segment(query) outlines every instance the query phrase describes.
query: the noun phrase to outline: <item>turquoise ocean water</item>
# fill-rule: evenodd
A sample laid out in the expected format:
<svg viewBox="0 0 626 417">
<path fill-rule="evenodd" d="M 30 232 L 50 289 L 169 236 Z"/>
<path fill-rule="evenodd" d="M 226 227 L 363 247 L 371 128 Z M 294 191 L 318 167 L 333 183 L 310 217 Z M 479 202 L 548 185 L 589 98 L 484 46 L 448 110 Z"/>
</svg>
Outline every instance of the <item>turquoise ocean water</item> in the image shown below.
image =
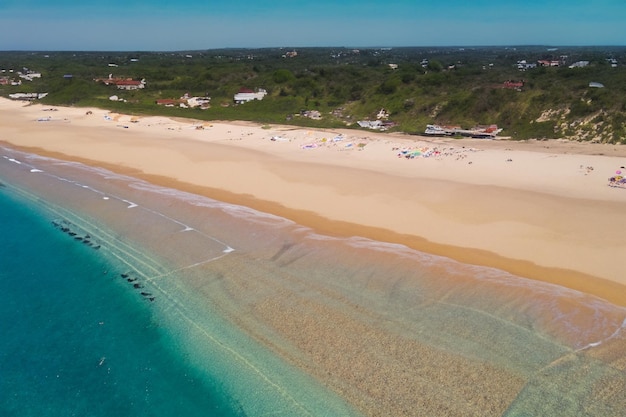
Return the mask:
<svg viewBox="0 0 626 417">
<path fill-rule="evenodd" d="M 168 337 L 153 316 L 149 300 L 140 300 L 123 285 L 116 273 L 116 268 L 89 246 L 78 244 L 51 226 L 50 217 L 38 211 L 31 205 L 0 192 L 0 243 L 1 253 L 0 290 L 0 416 L 235 416 L 243 414 L 220 387 L 219 383 L 203 375 L 168 345 Z"/>
<path fill-rule="evenodd" d="M 100 169 L 0 148 L 0 416 L 353 416 L 386 402 L 402 405 L 408 415 L 560 416 L 564 415 L 621 416 L 626 406 L 626 310 L 599 299 L 552 285 L 526 280 L 497 270 L 461 264 L 391 244 L 355 238 L 340 239 L 322 236 L 285 219 L 162 187 Z M 381 382 L 379 388 L 372 381 L 385 381 L 388 369 L 406 377 L 405 383 Z M 500 388 L 512 377 L 519 388 L 512 393 Z M 343 397 L 363 400 L 353 407 Z M 352 360 L 333 361 L 333 354 Z"/>
</svg>

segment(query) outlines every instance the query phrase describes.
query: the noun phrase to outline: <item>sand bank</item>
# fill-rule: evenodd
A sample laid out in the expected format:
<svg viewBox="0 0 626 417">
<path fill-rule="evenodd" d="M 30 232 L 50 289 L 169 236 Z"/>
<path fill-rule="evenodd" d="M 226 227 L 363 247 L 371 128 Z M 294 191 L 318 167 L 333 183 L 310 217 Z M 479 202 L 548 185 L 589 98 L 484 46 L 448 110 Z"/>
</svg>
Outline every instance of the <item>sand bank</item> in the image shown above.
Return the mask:
<svg viewBox="0 0 626 417">
<path fill-rule="evenodd" d="M 98 109 L 52 107 L 0 100 L 0 140 L 10 145 L 73 160 L 79 160 L 222 200 L 277 214 L 326 233 L 349 236 L 354 235 L 400 243 L 427 252 L 448 256 L 469 263 L 498 267 L 518 275 L 552 282 L 603 297 L 617 304 L 626 305 L 626 260 L 622 255 L 626 250 L 626 190 L 607 186 L 607 179 L 626 164 L 626 148 L 612 145 L 574 144 L 557 141 L 513 141 L 457 140 L 345 130 L 326 131 L 279 126 L 262 126 L 249 123 L 214 123 L 121 115 Z"/>
</svg>

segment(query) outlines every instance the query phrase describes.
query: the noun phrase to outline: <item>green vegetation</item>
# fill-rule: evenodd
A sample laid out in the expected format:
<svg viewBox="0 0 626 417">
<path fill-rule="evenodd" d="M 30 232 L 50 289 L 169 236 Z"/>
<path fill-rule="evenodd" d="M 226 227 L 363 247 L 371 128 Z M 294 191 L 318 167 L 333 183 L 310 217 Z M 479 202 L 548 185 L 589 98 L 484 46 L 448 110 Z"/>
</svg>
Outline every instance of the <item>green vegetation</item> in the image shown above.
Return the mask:
<svg viewBox="0 0 626 417">
<path fill-rule="evenodd" d="M 374 120 L 381 108 L 390 114 L 391 130 L 412 133 L 422 133 L 427 124 L 472 126 L 496 124 L 503 129 L 502 135 L 518 139 L 536 138 L 540 139 L 565 138 L 576 140 L 626 144 L 626 47 L 570 47 L 553 50 L 538 46 L 510 48 L 369 48 L 356 51 L 348 48 L 306 48 L 297 50 L 297 55 L 288 58 L 284 49 L 231 49 L 184 52 L 0 52 L 0 78 L 18 79 L 16 72 L 25 68 L 43 75 L 18 86 L 0 84 L 0 95 L 5 96 L 17 92 L 48 92 L 42 103 L 78 106 L 94 106 L 132 114 L 156 114 L 207 120 L 248 120 L 263 123 L 283 123 L 319 127 L 357 126 L 356 121 L 365 119 Z M 156 104 L 157 99 L 177 99 L 187 93 L 191 96 L 211 97 L 211 107 L 203 110 L 161 106 Z M 98 78 L 106 78 L 110 76 L 146 80 L 146 88 L 134 91 L 124 91 L 93 81 Z M 232 97 L 241 88 L 268 90 L 264 100 L 235 105 Z M 560 61 L 560 66 L 518 69 L 518 61 L 533 63 L 543 59 Z M 299 116 L 303 111 L 320 111 L 321 121 Z M 506 80 L 523 81 L 522 88 L 503 88 Z M 588 66 L 573 68 L 568 66 L 579 61 L 589 61 Z M 589 82 L 602 83 L 603 88 L 590 87 Z M 115 94 L 123 101 L 108 100 Z M 617 60 L 614 67 L 609 58 Z"/>
</svg>

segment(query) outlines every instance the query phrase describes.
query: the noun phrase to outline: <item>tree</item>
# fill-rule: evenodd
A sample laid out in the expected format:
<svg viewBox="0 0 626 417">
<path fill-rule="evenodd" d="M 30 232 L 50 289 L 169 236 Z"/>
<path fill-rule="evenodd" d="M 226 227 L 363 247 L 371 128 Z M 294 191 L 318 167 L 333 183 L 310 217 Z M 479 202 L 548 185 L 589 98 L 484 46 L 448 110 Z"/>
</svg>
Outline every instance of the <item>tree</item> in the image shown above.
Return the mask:
<svg viewBox="0 0 626 417">
<path fill-rule="evenodd" d="M 286 69 L 278 69 L 280 70 L 276 70 L 273 74 L 273 81 L 278 84 L 282 84 L 291 81 L 295 79 L 295 77 L 292 72 Z"/>
</svg>

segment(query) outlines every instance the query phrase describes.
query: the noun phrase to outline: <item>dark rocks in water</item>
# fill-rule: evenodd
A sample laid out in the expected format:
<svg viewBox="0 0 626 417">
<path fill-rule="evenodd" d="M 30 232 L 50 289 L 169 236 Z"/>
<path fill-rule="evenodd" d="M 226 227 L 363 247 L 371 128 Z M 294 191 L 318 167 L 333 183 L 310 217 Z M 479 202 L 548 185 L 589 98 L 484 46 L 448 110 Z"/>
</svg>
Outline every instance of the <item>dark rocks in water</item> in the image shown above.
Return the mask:
<svg viewBox="0 0 626 417">
<path fill-rule="evenodd" d="M 84 236 L 80 236 L 77 232 L 73 230 L 73 224 L 67 220 L 63 219 L 59 220 L 51 220 L 52 225 L 56 228 L 67 234 L 72 237 L 77 241 L 81 241 L 85 244 L 97 250 L 101 248 L 101 245 L 91 240 L 92 236 L 89 234 L 85 234 Z"/>
<path fill-rule="evenodd" d="M 145 292 L 141 292 L 141 294 L 143 297 L 151 302 L 152 302 L 156 299 L 155 298 L 152 294 L 153 293 Z"/>
<path fill-rule="evenodd" d="M 83 236 L 78 235 L 78 233 L 72 229 L 72 223 L 67 220 L 63 219 L 61 220 L 52 220 L 51 222 L 54 227 L 58 229 L 72 237 L 77 241 L 81 241 L 97 250 L 100 249 L 101 245 L 96 245 L 96 243 L 92 241 L 92 237 L 90 234 L 86 234 Z"/>
<path fill-rule="evenodd" d="M 129 272 L 121 273 L 120 276 L 133 286 L 134 289 L 140 289 L 144 288 L 143 284 L 139 281 L 139 277 L 135 276 L 134 277 L 134 272 L 130 271 Z M 142 291 L 140 293 L 145 299 L 151 298 L 150 302 L 151 301 L 154 301 L 155 297 L 150 292 Z"/>
</svg>

